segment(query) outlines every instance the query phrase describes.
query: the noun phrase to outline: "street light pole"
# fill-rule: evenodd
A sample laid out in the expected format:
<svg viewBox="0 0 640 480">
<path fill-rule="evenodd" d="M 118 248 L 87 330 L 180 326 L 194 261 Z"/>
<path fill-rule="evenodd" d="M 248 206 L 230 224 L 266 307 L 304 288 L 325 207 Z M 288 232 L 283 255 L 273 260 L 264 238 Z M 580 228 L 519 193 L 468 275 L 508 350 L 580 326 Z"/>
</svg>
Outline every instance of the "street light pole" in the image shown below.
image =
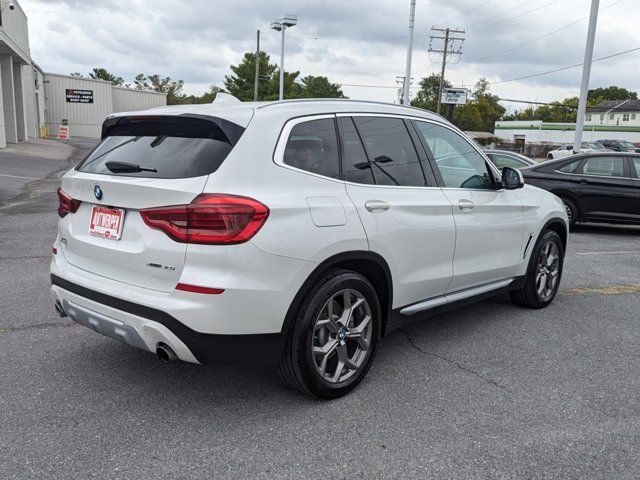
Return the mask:
<svg viewBox="0 0 640 480">
<path fill-rule="evenodd" d="M 284 96 L 284 62 L 285 40 L 285 30 L 290 27 L 297 25 L 297 15 L 285 14 L 282 19 L 272 21 L 271 26 L 272 29 L 281 32 L 281 59 L 280 64 L 279 87 L 279 100 L 283 100 Z"/>
<path fill-rule="evenodd" d="M 284 97 L 284 63 L 285 41 L 285 34 L 286 26 L 283 25 L 281 31 L 281 56 L 279 78 L 279 100 L 282 101 Z"/>
<path fill-rule="evenodd" d="M 587 40 L 583 70 L 579 103 L 577 117 L 574 144 L 573 149 L 574 153 L 579 153 L 581 148 L 588 94 L 590 75 L 592 63 L 596 29 L 599 6 L 599 0 L 592 0 Z"/>
<path fill-rule="evenodd" d="M 254 102 L 258 102 L 259 84 L 259 75 L 260 53 L 260 30 L 257 30 L 256 56 L 255 59 L 255 67 L 254 90 Z"/>
<path fill-rule="evenodd" d="M 410 8 L 409 27 L 409 36 L 407 52 L 405 77 L 404 82 L 403 103 L 406 107 L 410 105 L 410 91 L 412 59 L 413 40 L 415 19 L 415 10 L 416 0 L 411 0 Z"/>
</svg>

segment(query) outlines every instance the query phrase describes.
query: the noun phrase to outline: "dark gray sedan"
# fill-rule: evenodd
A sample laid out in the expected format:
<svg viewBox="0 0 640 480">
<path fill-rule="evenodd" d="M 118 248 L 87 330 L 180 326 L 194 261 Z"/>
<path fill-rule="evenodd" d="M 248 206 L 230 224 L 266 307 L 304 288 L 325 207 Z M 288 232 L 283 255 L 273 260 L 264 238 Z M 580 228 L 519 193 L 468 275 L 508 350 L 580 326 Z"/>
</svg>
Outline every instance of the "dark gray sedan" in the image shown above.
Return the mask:
<svg viewBox="0 0 640 480">
<path fill-rule="evenodd" d="M 504 150 L 491 149 L 483 151 L 495 165 L 501 170 L 505 167 L 509 167 L 519 169 L 537 165 L 537 162 L 525 156 L 518 153 Z"/>
</svg>

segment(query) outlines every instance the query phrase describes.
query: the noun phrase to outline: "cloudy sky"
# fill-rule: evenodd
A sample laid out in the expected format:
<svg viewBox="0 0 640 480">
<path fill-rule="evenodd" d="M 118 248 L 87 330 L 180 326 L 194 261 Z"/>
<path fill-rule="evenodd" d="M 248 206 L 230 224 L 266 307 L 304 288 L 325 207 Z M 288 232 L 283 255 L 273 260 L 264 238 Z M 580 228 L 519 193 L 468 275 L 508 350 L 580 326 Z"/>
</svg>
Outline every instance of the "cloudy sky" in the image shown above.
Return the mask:
<svg viewBox="0 0 640 480">
<path fill-rule="evenodd" d="M 221 0 L 19 0 L 29 18 L 32 56 L 46 71 L 60 73 L 87 72 L 98 65 L 130 81 L 138 73 L 157 73 L 184 80 L 187 93 L 200 94 L 212 84 L 221 85 L 230 64 L 237 64 L 244 52 L 255 49 L 255 29 L 262 30 L 262 46 L 275 62 L 279 58 L 279 34 L 269 29 L 270 21 L 284 13 L 298 14 L 299 25 L 287 32 L 286 69 L 313 75 L 327 75 L 331 81 L 343 84 L 344 93 L 353 98 L 396 101 L 396 76 L 404 74 L 406 53 L 409 0 L 271 0 L 267 1 Z M 579 63 L 583 60 L 590 0 L 417 0 L 413 64 L 413 78 L 417 80 L 440 69 L 438 56 L 427 52 L 432 25 L 466 28 L 462 57 L 447 67 L 447 79 L 456 86 L 470 86 L 483 76 L 493 82 L 492 91 L 504 98 L 539 101 L 550 101 L 578 94 L 581 70 L 577 68 L 521 81 L 503 81 Z M 601 0 L 594 59 L 640 46 L 640 2 L 636 0 Z M 640 91 L 640 50 L 593 64 L 591 86 L 618 85 Z M 434 40 L 433 47 L 442 46 Z"/>
</svg>

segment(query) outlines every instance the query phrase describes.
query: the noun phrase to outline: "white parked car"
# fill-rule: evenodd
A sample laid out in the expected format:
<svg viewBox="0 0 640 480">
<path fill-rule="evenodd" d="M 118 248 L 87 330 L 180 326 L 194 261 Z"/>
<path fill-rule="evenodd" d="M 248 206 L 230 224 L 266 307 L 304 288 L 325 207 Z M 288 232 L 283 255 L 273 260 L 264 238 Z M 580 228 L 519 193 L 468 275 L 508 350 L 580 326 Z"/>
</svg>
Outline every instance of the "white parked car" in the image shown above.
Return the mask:
<svg viewBox="0 0 640 480">
<path fill-rule="evenodd" d="M 63 176 L 58 211 L 60 218 L 51 266 L 52 292 L 58 312 L 102 334 L 155 353 L 162 359 L 204 363 L 233 360 L 278 361 L 284 377 L 294 386 L 324 399 L 340 396 L 354 388 L 368 372 L 380 338 L 399 327 L 455 306 L 508 291 L 517 304 L 540 309 L 554 300 L 560 281 L 569 226 L 565 209 L 558 197 L 535 187 L 524 186 L 520 172 L 507 168 L 501 173 L 469 139 L 442 118 L 426 111 L 387 104 L 339 100 L 300 100 L 286 102 L 189 105 L 113 115 L 104 122 L 102 143 L 78 166 Z"/>
<path fill-rule="evenodd" d="M 567 144 L 562 147 L 555 150 L 549 151 L 546 158 L 550 160 L 554 159 L 558 159 L 574 155 L 574 148 L 573 144 Z M 582 142 L 580 152 L 578 153 L 593 153 L 606 152 L 611 151 L 602 145 L 598 143 L 594 142 Z"/>
</svg>

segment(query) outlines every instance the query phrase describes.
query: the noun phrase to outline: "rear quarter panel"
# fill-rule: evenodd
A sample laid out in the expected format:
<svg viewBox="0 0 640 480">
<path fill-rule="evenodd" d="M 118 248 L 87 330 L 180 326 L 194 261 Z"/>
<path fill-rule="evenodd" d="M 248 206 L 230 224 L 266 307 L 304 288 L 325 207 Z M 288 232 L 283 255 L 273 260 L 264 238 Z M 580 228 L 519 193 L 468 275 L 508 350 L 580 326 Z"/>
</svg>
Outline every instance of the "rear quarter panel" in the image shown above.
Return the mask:
<svg viewBox="0 0 640 480">
<path fill-rule="evenodd" d="M 205 192 L 244 195 L 256 199 L 268 206 L 270 211 L 269 217 L 263 227 L 251 241 L 262 251 L 272 254 L 319 263 L 335 254 L 343 252 L 369 250 L 363 227 L 353 204 L 347 195 L 344 183 L 338 180 L 334 180 L 278 165 L 274 161 L 276 146 L 284 126 L 290 118 L 281 111 L 265 109 L 255 115 L 241 139 L 219 170 L 210 176 L 204 189 Z"/>
</svg>

